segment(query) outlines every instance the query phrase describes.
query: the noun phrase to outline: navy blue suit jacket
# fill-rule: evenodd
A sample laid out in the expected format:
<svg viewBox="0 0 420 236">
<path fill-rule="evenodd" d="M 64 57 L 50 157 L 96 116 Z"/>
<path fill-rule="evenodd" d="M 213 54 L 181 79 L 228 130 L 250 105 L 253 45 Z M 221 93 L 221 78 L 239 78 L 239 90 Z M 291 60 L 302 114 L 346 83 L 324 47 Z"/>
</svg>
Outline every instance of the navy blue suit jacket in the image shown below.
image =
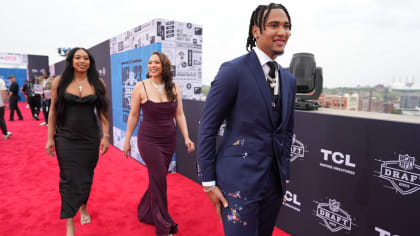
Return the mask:
<svg viewBox="0 0 420 236">
<path fill-rule="evenodd" d="M 217 185 L 227 194 L 240 191 L 243 198 L 252 199 L 258 199 L 263 189 L 266 177 L 273 163 L 278 167 L 281 186 L 284 194 L 285 190 L 285 180 L 289 179 L 290 150 L 293 134 L 296 85 L 295 77 L 283 68 L 279 67 L 279 98 L 277 104 L 281 106 L 281 112 L 273 110 L 273 97 L 266 82 L 265 76 L 260 63 L 255 52 L 251 52 L 226 63 L 221 66 L 213 82 L 205 103 L 200 122 L 198 136 L 198 151 L 199 177 L 200 181 L 209 181 L 216 180 Z M 216 153 L 216 139 L 220 126 L 226 119 L 226 125 L 223 138 Z M 274 111 L 281 114 L 280 121 L 276 124 Z"/>
</svg>

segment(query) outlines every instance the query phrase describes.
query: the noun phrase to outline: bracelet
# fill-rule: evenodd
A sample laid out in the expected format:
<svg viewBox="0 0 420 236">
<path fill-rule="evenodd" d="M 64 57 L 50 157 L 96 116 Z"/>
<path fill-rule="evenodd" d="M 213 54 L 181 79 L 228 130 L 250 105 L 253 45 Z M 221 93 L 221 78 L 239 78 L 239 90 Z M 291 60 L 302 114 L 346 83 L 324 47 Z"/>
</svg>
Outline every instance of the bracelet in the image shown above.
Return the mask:
<svg viewBox="0 0 420 236">
<path fill-rule="evenodd" d="M 111 135 L 107 134 L 104 133 L 103 136 L 108 136 L 109 137 Z"/>
<path fill-rule="evenodd" d="M 210 192 L 215 189 L 215 185 L 211 186 L 210 188 L 206 189 L 203 188 L 203 191 L 207 193 Z"/>
</svg>

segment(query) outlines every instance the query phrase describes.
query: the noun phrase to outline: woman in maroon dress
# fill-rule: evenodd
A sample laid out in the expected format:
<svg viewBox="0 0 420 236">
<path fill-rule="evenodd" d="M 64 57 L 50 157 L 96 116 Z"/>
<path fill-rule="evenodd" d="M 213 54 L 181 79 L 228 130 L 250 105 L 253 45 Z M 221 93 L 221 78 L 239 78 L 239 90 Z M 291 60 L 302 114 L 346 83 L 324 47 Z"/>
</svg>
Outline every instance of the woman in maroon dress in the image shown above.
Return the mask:
<svg viewBox="0 0 420 236">
<path fill-rule="evenodd" d="M 172 77 L 171 64 L 167 56 L 159 52 L 154 52 L 150 58 L 148 64 L 148 70 L 147 79 L 141 82 L 137 83 L 133 91 L 130 114 L 127 123 L 126 133 L 123 150 L 125 157 L 129 155 L 131 151 L 130 140 L 139 118 L 140 108 L 143 112 L 143 119 L 141 122 L 138 133 L 138 146 L 140 154 L 147 166 L 149 177 L 149 186 L 138 207 L 138 219 L 144 223 L 156 225 L 156 235 L 169 235 L 173 233 L 177 233 L 177 225 L 173 220 L 169 214 L 167 204 L 167 187 L 166 176 L 168 172 L 169 165 L 176 148 L 176 133 L 175 120 L 184 138 L 189 153 L 195 150 L 194 144 L 189 138 L 186 120 L 183 112 L 181 91 L 176 83 L 172 82 Z"/>
</svg>

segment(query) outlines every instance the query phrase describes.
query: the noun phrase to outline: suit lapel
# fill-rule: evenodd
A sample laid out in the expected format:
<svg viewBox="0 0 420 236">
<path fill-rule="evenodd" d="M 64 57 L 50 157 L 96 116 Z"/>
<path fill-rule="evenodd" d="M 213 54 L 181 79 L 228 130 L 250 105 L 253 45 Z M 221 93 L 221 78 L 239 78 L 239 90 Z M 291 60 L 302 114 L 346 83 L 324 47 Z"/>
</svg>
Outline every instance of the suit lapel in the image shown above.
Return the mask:
<svg viewBox="0 0 420 236">
<path fill-rule="evenodd" d="M 279 127 L 281 127 L 285 124 L 283 124 L 286 119 L 287 112 L 288 98 L 289 100 L 288 91 L 288 86 L 287 79 L 288 79 L 284 69 L 280 67 L 279 72 L 280 77 L 279 77 L 281 85 L 279 89 L 281 89 L 281 91 L 279 91 L 279 98 L 281 101 L 281 121 Z M 281 95 L 281 100 L 280 98 Z"/>
<path fill-rule="evenodd" d="M 259 61 L 254 51 L 253 51 L 248 54 L 247 60 L 248 66 L 247 66 L 251 71 L 253 76 L 251 76 L 257 83 L 258 86 L 260 91 L 263 96 L 265 102 L 265 106 L 271 121 L 272 127 L 275 127 L 274 119 L 272 109 L 272 100 L 273 102 L 272 96 L 267 84 L 265 76 Z"/>
</svg>

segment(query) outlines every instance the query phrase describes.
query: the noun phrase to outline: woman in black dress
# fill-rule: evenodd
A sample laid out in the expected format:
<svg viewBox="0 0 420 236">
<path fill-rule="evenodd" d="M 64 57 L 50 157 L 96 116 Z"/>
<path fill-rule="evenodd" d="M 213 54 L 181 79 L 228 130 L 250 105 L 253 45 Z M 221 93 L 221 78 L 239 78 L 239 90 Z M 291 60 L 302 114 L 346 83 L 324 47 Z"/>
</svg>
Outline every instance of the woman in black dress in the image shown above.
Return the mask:
<svg viewBox="0 0 420 236">
<path fill-rule="evenodd" d="M 147 79 L 136 84 L 133 91 L 130 114 L 128 119 L 123 151 L 126 157 L 130 154 L 131 150 L 130 140 L 133 132 L 138 122 L 140 109 L 143 111 L 143 116 L 138 133 L 138 146 L 140 154 L 145 163 L 148 170 L 149 178 L 149 186 L 138 207 L 138 219 L 144 223 L 151 224 L 156 226 L 156 235 L 165 235 L 177 233 L 177 225 L 173 220 L 169 214 L 167 204 L 167 187 L 166 176 L 168 172 L 169 165 L 176 148 L 176 133 L 175 120 L 183 136 L 188 152 L 193 152 L 195 149 L 194 144 L 189 138 L 186 120 L 183 110 L 181 92 L 177 84 L 172 81 L 171 63 L 164 53 L 156 52 L 149 58 Z"/>
<path fill-rule="evenodd" d="M 81 224 L 90 223 L 91 219 L 88 213 L 86 205 L 90 194 L 94 171 L 97 163 L 100 151 L 101 155 L 107 151 L 109 144 L 109 125 L 107 113 L 108 105 L 104 81 L 98 77 L 94 59 L 90 53 L 84 48 L 73 48 L 66 59 L 66 67 L 61 77 L 56 78 L 53 82 L 51 90 L 52 94 L 50 111 L 48 121 L 48 138 L 46 149 L 49 155 L 54 156 L 55 149 L 60 169 L 60 181 L 59 186 L 62 202 L 60 218 L 65 218 L 67 225 L 67 236 L 75 235 L 74 217 L 79 210 L 81 215 Z M 99 118 L 102 128 L 103 136 L 101 142 L 100 131 L 97 118 Z"/>
</svg>

